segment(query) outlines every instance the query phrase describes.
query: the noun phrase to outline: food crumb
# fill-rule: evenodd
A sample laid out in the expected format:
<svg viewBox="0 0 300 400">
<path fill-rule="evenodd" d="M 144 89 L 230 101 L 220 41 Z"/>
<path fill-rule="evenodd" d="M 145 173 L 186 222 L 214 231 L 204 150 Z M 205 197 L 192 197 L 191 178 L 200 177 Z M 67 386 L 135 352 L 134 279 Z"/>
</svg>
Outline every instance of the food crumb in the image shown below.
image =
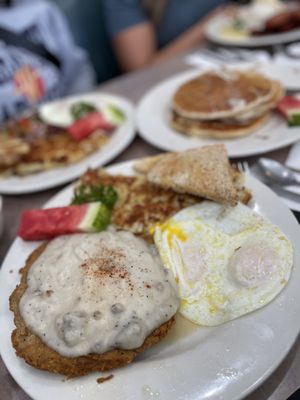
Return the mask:
<svg viewBox="0 0 300 400">
<path fill-rule="evenodd" d="M 97 383 L 100 384 L 104 382 L 112 379 L 114 375 L 112 374 L 109 375 L 105 377 L 101 377 L 97 379 Z"/>
</svg>

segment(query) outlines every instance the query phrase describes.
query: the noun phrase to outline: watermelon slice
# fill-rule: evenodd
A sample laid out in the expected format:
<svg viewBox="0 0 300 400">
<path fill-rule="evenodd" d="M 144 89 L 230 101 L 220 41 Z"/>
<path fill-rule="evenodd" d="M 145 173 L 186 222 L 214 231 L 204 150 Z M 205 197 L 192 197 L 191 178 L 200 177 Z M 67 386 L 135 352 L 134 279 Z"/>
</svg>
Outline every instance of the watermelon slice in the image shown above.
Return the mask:
<svg viewBox="0 0 300 400">
<path fill-rule="evenodd" d="M 23 212 L 21 219 L 21 223 L 17 234 L 24 240 L 40 240 L 49 239 L 61 235 L 82 232 L 96 232 L 104 230 L 110 222 L 111 210 L 101 202 L 94 202 L 85 204 L 54 208 L 44 209 L 34 209 Z"/>
<path fill-rule="evenodd" d="M 116 126 L 110 123 L 103 117 L 101 113 L 97 111 L 98 112 L 91 112 L 79 119 L 78 119 L 71 125 L 67 128 L 69 133 L 75 141 L 79 141 L 87 137 L 97 129 L 101 129 L 110 133 Z"/>
<path fill-rule="evenodd" d="M 293 96 L 286 96 L 277 104 L 277 108 L 279 112 L 283 115 L 288 122 L 289 127 L 290 126 L 299 126 L 300 124 L 300 100 Z"/>
</svg>

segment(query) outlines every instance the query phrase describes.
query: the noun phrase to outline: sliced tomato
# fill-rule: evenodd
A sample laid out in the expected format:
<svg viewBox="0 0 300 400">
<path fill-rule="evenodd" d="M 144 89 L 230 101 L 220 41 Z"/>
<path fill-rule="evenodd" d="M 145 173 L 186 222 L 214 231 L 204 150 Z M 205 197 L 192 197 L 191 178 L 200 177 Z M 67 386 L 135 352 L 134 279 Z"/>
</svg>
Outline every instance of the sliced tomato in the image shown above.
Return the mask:
<svg viewBox="0 0 300 400">
<path fill-rule="evenodd" d="M 79 230 L 79 224 L 86 214 L 89 204 L 83 204 L 81 205 L 74 205 L 63 207 L 44 209 L 34 209 L 23 212 L 21 219 L 21 223 L 17 234 L 24 240 L 40 240 L 49 239 L 59 235 L 78 232 Z"/>
<path fill-rule="evenodd" d="M 75 121 L 73 124 L 68 127 L 68 131 L 74 140 L 79 141 L 89 136 L 93 132 L 97 129 L 101 129 L 110 132 L 116 127 L 105 120 L 105 119 L 100 112 L 91 112 L 85 116 Z"/>
<path fill-rule="evenodd" d="M 290 112 L 293 111 L 298 111 L 300 114 L 300 100 L 293 96 L 286 96 L 277 104 L 277 108 L 279 112 L 281 112 L 286 119 L 289 119 Z"/>
</svg>

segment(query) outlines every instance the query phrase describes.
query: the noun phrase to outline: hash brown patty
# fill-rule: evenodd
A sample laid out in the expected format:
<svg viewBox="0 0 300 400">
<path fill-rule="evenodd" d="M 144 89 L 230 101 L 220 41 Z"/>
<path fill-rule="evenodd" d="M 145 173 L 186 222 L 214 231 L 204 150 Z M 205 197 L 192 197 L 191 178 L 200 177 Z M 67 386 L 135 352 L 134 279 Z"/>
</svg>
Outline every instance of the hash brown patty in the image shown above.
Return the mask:
<svg viewBox="0 0 300 400">
<path fill-rule="evenodd" d="M 200 198 L 192 195 L 177 193 L 169 189 L 164 189 L 157 186 L 146 181 L 146 177 L 140 176 L 109 175 L 102 168 L 97 170 L 88 170 L 80 179 L 80 183 L 111 185 L 118 192 L 118 200 L 113 210 L 111 223 L 118 229 L 126 230 L 143 237 L 146 240 L 151 242 L 152 238 L 148 229 L 156 223 L 162 222 L 182 209 L 189 206 L 198 203 Z"/>
</svg>

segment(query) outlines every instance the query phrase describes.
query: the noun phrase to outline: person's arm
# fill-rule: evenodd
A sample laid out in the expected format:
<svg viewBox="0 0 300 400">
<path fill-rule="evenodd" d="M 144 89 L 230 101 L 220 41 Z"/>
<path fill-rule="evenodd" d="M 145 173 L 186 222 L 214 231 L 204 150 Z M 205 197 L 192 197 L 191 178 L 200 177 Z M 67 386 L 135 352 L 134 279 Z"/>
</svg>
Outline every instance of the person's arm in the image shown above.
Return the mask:
<svg viewBox="0 0 300 400">
<path fill-rule="evenodd" d="M 204 30 L 208 20 L 223 10 L 223 6 L 218 8 L 200 21 L 195 24 L 165 47 L 159 50 L 157 50 L 156 38 L 154 28 L 150 22 L 144 21 L 138 24 L 128 28 L 118 33 L 112 40 L 113 49 L 120 66 L 125 72 L 142 68 L 152 63 L 169 58 L 197 45 L 204 39 Z"/>
<path fill-rule="evenodd" d="M 155 33 L 151 23 L 145 21 L 118 33 L 112 40 L 112 44 L 115 56 L 121 69 L 124 71 L 129 71 L 141 68 L 148 64 L 155 53 L 157 47 Z"/>
<path fill-rule="evenodd" d="M 112 45 L 119 64 L 122 70 L 129 71 L 139 69 L 157 61 L 166 59 L 195 46 L 203 40 L 204 36 L 204 23 L 199 23 L 193 26 L 168 45 L 160 50 L 157 50 L 156 38 L 154 28 L 150 22 L 143 22 L 121 32 L 112 39 Z"/>
</svg>

